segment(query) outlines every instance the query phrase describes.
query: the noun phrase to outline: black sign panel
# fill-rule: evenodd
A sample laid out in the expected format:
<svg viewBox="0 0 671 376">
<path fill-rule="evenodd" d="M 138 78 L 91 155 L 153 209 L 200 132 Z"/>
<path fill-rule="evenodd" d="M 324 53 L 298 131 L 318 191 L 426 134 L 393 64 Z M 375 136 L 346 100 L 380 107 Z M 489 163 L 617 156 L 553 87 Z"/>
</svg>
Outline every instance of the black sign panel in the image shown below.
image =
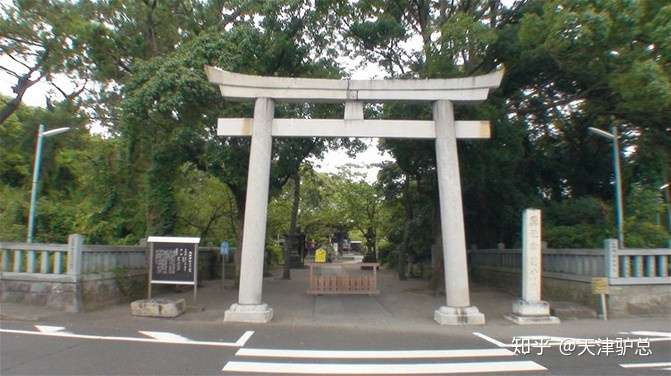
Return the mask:
<svg viewBox="0 0 671 376">
<path fill-rule="evenodd" d="M 197 254 L 197 244 L 184 243 L 154 242 L 153 247 L 151 265 L 152 270 L 151 277 L 151 282 L 186 282 L 195 283 Z"/>
</svg>

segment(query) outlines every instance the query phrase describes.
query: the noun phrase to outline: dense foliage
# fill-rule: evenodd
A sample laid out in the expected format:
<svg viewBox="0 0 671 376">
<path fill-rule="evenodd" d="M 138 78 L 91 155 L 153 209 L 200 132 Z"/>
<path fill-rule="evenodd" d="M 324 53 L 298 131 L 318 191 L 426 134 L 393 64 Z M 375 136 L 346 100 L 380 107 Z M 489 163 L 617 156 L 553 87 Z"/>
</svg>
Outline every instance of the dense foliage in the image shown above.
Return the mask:
<svg viewBox="0 0 671 376">
<path fill-rule="evenodd" d="M 69 233 L 82 233 L 92 243 L 134 243 L 149 234 L 198 235 L 208 244 L 240 241 L 246 184 L 249 139 L 216 137 L 216 118 L 251 116 L 252 105 L 224 101 L 204 75 L 203 65 L 208 64 L 243 73 L 282 76 L 339 78 L 348 74 L 342 67 L 345 60 L 379 65 L 381 76 L 401 78 L 457 77 L 486 73 L 505 65 L 505 80 L 483 105 L 456 108 L 459 119 L 489 119 L 493 126 L 491 140 L 459 142 L 467 242 L 482 247 L 519 243 L 520 212 L 527 207 L 541 207 L 544 213 L 544 238 L 552 247 L 600 247 L 603 238 L 614 237 L 613 172 L 609 141 L 589 134 L 588 127 L 606 129 L 615 124 L 622 135 L 627 246 L 662 246 L 670 238 L 661 187 L 671 175 L 671 5 L 664 2 L 555 0 L 549 1 L 412 1 L 392 0 L 330 1 L 282 0 L 261 2 L 228 0 L 190 1 L 127 0 L 109 1 L 17 0 L 3 5 L 0 14 L 0 69 L 13 87 L 13 96 L 0 99 L 0 240 L 23 240 L 26 232 L 35 136 L 39 122 L 51 129 L 68 125 L 75 130 L 47 140 L 45 145 L 36 234 L 37 241 L 64 241 Z M 316 173 L 310 161 L 319 160 L 329 148 L 346 148 L 351 154 L 363 149 L 357 140 L 274 139 L 268 238 L 273 240 L 301 229 L 309 238 L 322 239 L 334 230 L 344 230 L 404 272 L 406 263 L 432 260 L 431 246 L 440 241 L 434 148 L 430 141 L 382 140 L 379 147 L 392 155 L 395 161 L 381 165 L 377 183 L 368 183 L 347 167 L 335 175 Z M 431 106 L 388 104 L 366 107 L 370 118 L 431 119 Z M 278 105 L 276 117 L 340 118 L 343 105 Z M 26 92 L 40 80 L 53 84 L 45 109 L 20 105 Z M 89 133 L 91 126 L 107 129 L 104 136 Z M 64 74 L 75 84 L 63 86 Z"/>
</svg>

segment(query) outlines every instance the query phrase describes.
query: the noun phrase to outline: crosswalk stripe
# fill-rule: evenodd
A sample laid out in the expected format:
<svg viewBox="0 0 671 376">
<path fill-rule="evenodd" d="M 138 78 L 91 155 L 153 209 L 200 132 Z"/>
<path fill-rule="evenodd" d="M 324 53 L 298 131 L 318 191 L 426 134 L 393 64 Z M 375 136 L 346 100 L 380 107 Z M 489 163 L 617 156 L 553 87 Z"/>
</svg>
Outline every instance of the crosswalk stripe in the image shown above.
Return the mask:
<svg viewBox="0 0 671 376">
<path fill-rule="evenodd" d="M 469 349 L 447 350 L 409 350 L 375 351 L 338 351 L 316 350 L 298 350 L 276 349 L 248 348 L 240 348 L 235 355 L 239 356 L 262 357 L 289 358 L 305 358 L 328 359 L 388 359 L 392 358 L 401 359 L 434 358 L 480 357 L 495 356 L 514 356 L 513 352 L 509 350 L 500 348 L 490 349 Z"/>
<path fill-rule="evenodd" d="M 485 340 L 499 347 L 513 347 L 512 344 L 506 344 L 499 341 L 482 333 L 478 332 L 473 332 L 472 334 Z"/>
<path fill-rule="evenodd" d="M 532 361 L 483 362 L 443 363 L 397 364 L 331 364 L 297 363 L 246 362 L 230 361 L 223 368 L 223 372 L 242 372 L 270 374 L 275 373 L 300 374 L 400 374 L 439 374 L 472 373 L 528 371 L 542 371 L 548 369 Z"/>
<path fill-rule="evenodd" d="M 620 364 L 621 367 L 626 368 L 646 368 L 667 367 L 671 367 L 671 362 L 658 362 L 656 363 L 632 363 Z"/>
<path fill-rule="evenodd" d="M 160 341 L 166 342 L 177 343 L 186 342 L 190 342 L 190 339 L 173 333 L 165 332 L 143 331 L 138 332 L 142 334 L 153 338 Z"/>
<path fill-rule="evenodd" d="M 236 341 L 236 345 L 240 346 L 241 347 L 245 345 L 246 343 L 251 337 L 255 332 L 253 331 L 247 331 Z"/>
</svg>

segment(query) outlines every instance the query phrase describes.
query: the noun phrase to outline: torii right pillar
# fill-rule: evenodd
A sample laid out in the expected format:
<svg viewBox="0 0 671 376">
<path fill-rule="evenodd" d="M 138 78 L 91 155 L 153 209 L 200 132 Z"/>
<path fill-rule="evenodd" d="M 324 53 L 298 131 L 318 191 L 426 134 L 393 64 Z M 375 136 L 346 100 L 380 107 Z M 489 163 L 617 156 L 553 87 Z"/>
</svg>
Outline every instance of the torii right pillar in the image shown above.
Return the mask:
<svg viewBox="0 0 671 376">
<path fill-rule="evenodd" d="M 485 323 L 485 316 L 475 307 L 470 304 L 466 248 L 460 177 L 453 103 L 446 100 L 440 100 L 433 103 L 433 116 L 435 124 L 435 132 L 436 162 L 439 193 L 442 239 L 442 248 L 444 260 L 444 271 L 446 295 L 446 305 L 441 307 L 434 312 L 434 318 L 440 325 L 477 325 Z"/>
</svg>

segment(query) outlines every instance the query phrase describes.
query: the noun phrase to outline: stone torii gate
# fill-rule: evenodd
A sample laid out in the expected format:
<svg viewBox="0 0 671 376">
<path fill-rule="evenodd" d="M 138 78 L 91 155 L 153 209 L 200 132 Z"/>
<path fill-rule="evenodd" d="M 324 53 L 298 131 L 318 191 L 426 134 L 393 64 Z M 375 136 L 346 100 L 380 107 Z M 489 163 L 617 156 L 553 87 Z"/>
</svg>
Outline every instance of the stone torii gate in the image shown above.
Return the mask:
<svg viewBox="0 0 671 376">
<path fill-rule="evenodd" d="M 273 309 L 262 302 L 263 267 L 271 158 L 272 137 L 367 137 L 435 139 L 441 222 L 446 289 L 446 304 L 434 312 L 434 319 L 441 324 L 485 324 L 484 315 L 470 303 L 460 177 L 456 139 L 490 138 L 489 121 L 455 121 L 453 104 L 475 104 L 485 100 L 490 91 L 498 87 L 503 75 L 503 70 L 480 76 L 448 79 L 400 80 L 351 80 L 268 77 L 237 74 L 206 65 L 205 70 L 210 82 L 219 85 L 222 96 L 232 100 L 255 100 L 254 118 L 218 118 L 218 136 L 251 136 L 251 142 L 242 243 L 239 300 L 226 311 L 224 321 L 243 322 L 268 322 L 273 316 Z M 386 101 L 433 102 L 433 121 L 384 120 L 363 120 L 363 106 L 364 102 L 381 102 Z M 309 102 L 345 103 L 345 119 L 274 119 L 274 105 L 275 101 L 304 103 Z"/>
</svg>

